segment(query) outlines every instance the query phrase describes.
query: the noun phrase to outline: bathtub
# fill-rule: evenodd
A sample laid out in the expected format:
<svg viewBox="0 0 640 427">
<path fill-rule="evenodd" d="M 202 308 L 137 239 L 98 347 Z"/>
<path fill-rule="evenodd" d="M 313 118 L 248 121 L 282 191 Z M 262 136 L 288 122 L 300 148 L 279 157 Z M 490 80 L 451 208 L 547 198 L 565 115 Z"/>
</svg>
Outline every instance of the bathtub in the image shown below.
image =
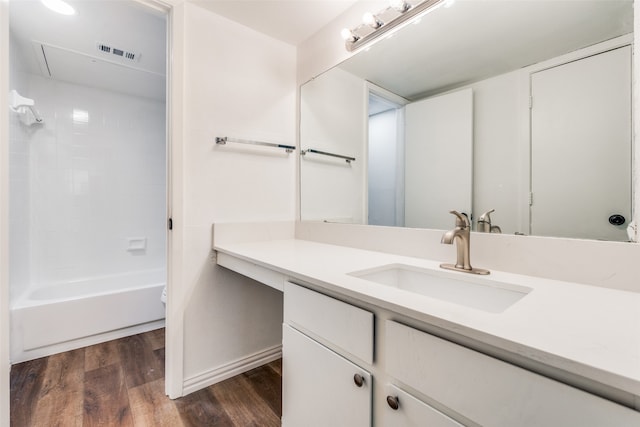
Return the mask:
<svg viewBox="0 0 640 427">
<path fill-rule="evenodd" d="M 166 279 L 166 270 L 160 269 L 118 275 L 106 276 L 49 285 L 28 291 L 11 305 L 11 363 L 21 362 L 158 328 L 164 326 L 165 310 L 160 298 Z"/>
</svg>

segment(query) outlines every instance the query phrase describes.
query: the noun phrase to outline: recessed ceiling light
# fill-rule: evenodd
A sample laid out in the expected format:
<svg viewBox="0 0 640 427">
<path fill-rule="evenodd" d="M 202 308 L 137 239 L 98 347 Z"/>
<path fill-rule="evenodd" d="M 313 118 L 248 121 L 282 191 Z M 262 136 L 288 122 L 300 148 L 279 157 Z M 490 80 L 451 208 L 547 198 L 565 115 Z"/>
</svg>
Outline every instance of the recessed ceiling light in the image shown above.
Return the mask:
<svg viewBox="0 0 640 427">
<path fill-rule="evenodd" d="M 62 0 L 41 0 L 42 4 L 51 10 L 64 15 L 75 15 L 76 13 L 75 9 L 71 5 L 66 2 Z"/>
</svg>

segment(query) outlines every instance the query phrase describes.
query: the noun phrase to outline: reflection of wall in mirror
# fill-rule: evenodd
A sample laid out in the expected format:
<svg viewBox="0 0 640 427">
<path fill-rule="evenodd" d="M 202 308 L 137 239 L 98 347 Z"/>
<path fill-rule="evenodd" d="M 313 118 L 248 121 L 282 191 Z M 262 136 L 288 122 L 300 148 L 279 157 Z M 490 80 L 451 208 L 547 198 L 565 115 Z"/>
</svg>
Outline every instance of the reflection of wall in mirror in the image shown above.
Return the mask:
<svg viewBox="0 0 640 427">
<path fill-rule="evenodd" d="M 527 98 L 521 88 L 521 73 L 517 71 L 490 78 L 473 84 L 474 101 L 473 194 L 473 212 L 476 219 L 485 212 L 495 208 L 495 212 L 491 216 L 494 224 L 498 225 L 504 233 L 522 232 L 528 234 L 528 210 L 525 201 L 528 190 L 527 173 L 521 160 L 526 150 L 526 108 Z"/>
<path fill-rule="evenodd" d="M 301 220 L 324 220 L 344 222 L 364 223 L 365 202 L 363 169 L 365 161 L 364 156 L 366 129 L 366 106 L 365 83 L 351 74 L 335 68 L 303 86 L 301 100 L 301 149 L 314 149 L 353 157 L 357 160 L 348 164 L 343 160 L 309 153 L 301 158 Z"/>
<path fill-rule="evenodd" d="M 471 89 L 467 89 L 415 102 L 406 106 L 405 131 L 406 142 L 405 149 L 405 225 L 409 227 L 448 229 L 454 224 L 449 213 L 451 209 L 471 215 L 472 200 L 473 104 L 473 93 Z"/>
<path fill-rule="evenodd" d="M 404 142 L 398 125 L 403 125 L 402 110 L 394 108 L 369 116 L 368 157 L 368 225 L 404 226 Z"/>
</svg>

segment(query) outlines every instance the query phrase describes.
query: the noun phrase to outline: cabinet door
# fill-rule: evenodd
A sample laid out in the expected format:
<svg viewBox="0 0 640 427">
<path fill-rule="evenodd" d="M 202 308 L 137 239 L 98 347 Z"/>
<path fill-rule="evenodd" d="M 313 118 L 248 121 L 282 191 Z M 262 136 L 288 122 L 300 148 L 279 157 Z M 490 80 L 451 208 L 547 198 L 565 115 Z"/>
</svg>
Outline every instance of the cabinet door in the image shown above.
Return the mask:
<svg viewBox="0 0 640 427">
<path fill-rule="evenodd" d="M 387 389 L 387 402 L 385 403 L 384 422 L 384 427 L 419 427 L 423 426 L 436 427 L 463 427 L 462 425 L 425 403 L 413 396 L 394 386 L 390 385 Z"/>
<path fill-rule="evenodd" d="M 283 427 L 326 427 L 330 426 L 341 427 L 363 427 L 371 425 L 371 410 L 372 382 L 370 374 L 327 348 L 285 324 L 283 328 L 283 408 L 282 423 Z M 359 387 L 356 383 L 356 374 L 364 380 Z"/>
</svg>

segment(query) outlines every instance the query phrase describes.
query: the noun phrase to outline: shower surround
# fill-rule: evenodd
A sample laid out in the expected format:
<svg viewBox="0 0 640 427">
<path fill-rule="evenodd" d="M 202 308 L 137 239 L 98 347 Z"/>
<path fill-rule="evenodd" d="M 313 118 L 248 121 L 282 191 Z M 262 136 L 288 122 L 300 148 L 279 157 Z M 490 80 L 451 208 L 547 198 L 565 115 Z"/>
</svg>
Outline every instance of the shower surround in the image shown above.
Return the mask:
<svg viewBox="0 0 640 427">
<path fill-rule="evenodd" d="M 25 126 L 13 112 L 10 125 L 10 280 L 12 315 L 12 363 L 101 340 L 99 334 L 127 334 L 127 328 L 134 328 L 135 332 L 160 326 L 165 312 L 159 299 L 166 276 L 166 169 L 165 100 L 140 98 L 106 90 L 76 85 L 25 73 L 14 73 L 12 82 L 20 93 L 34 100 L 45 123 Z M 71 328 L 76 321 L 82 324 L 76 332 L 48 335 L 59 336 L 65 345 L 37 335 L 55 328 L 61 317 L 45 305 L 80 299 L 88 295 L 106 295 L 114 292 L 120 293 L 120 299 L 106 298 L 101 302 L 60 306 L 62 314 L 76 306 L 84 314 L 60 324 L 60 328 Z M 127 323 L 103 321 L 110 317 L 128 319 Z M 41 343 L 34 348 L 24 348 L 23 343 Z M 47 327 L 35 328 L 38 323 Z M 33 296 L 46 295 L 46 299 Z M 136 288 L 144 289 L 141 295 Z"/>
</svg>

